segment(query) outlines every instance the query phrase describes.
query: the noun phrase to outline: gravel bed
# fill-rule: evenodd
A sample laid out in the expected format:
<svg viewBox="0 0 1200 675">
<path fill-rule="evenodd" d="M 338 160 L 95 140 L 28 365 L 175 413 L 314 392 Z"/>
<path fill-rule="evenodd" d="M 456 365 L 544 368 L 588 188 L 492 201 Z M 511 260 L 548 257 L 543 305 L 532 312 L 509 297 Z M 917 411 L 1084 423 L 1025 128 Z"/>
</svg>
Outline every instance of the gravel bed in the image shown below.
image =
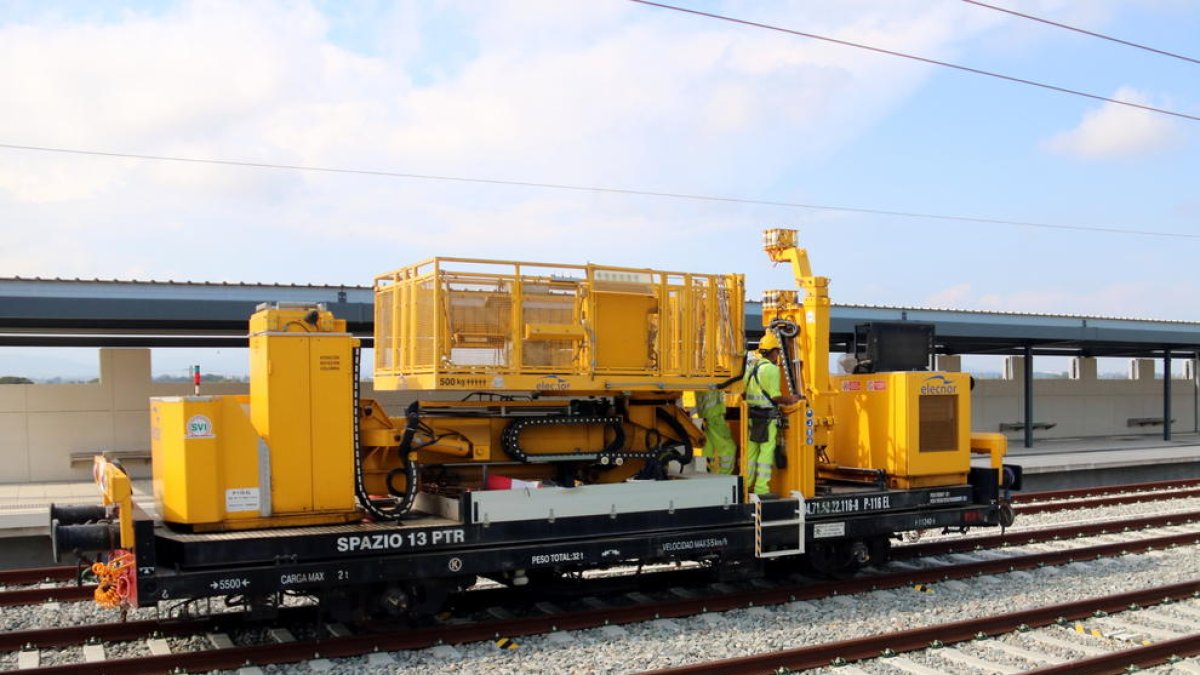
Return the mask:
<svg viewBox="0 0 1200 675">
<path fill-rule="evenodd" d="M 622 631 L 600 629 L 518 639 L 519 649 L 503 651 L 490 642 L 439 649 L 332 661 L 332 673 L 417 673 L 432 670 L 449 673 L 495 672 L 500 673 L 621 673 L 842 639 L 884 631 L 984 615 L 1039 604 L 1049 604 L 1152 585 L 1182 581 L 1194 573 L 1196 546 L 1036 571 L 1032 575 L 999 575 L 1000 585 L 969 581 L 965 590 L 936 588 L 930 595 L 904 589 L 770 608 L 757 608 L 664 622 L 627 626 Z M 1200 498 L 1188 498 L 1018 517 L 1012 532 L 1199 510 Z M 86 602 L 0 608 L 0 630 L 10 631 L 117 621 L 120 614 Z M 79 648 L 42 651 L 43 665 L 81 661 Z M 173 651 L 208 649 L 207 639 L 169 639 Z M 1082 546 L 1096 542 L 1096 538 L 1048 543 L 1009 551 Z M 113 657 L 146 651 L 143 643 L 137 642 L 105 647 Z M 923 532 L 922 542 L 950 536 L 960 539 L 994 534 L 995 528 L 980 528 L 965 536 Z M 269 673 L 315 672 L 305 664 L 263 667 Z M 152 619 L 160 615 L 152 608 L 130 610 L 128 620 Z M 15 669 L 16 654 L 0 655 L 0 668 Z M 1139 533 L 1123 533 L 1110 538 L 1133 538 Z M 897 672 L 888 666 L 872 672 Z"/>
<path fill-rule="evenodd" d="M 90 601 L 80 602 L 45 603 L 41 604 L 0 608 L 0 630 L 7 632 L 33 629 L 115 622 L 120 620 L 120 611 L 103 608 Z M 152 608 L 139 608 L 128 611 L 128 620 L 132 621 L 153 619 L 159 614 Z"/>
<path fill-rule="evenodd" d="M 1020 574 L 1007 574 L 964 582 L 960 585 L 938 584 L 932 594 L 902 589 L 750 609 L 605 629 L 594 629 L 518 639 L 519 649 L 503 651 L 490 642 L 333 661 L 330 673 L 482 673 L 623 673 L 783 649 L 984 616 L 1188 580 L 1195 576 L 1194 561 L 1200 547 L 1191 546 Z M 966 653 L 1020 666 L 1029 666 L 1023 660 L 987 647 L 987 640 L 958 647 Z M 949 672 L 963 672 L 965 667 L 932 653 L 905 655 L 912 660 Z M 1031 650 L 1055 652 L 1024 634 L 1009 634 L 999 639 Z M 264 673 L 293 673 L 314 672 L 306 663 L 263 667 Z M 881 660 L 860 666 L 869 672 L 899 672 Z M 1129 648 L 1129 642 L 1089 637 L 1089 644 Z M 1070 628 L 1051 627 L 1067 640 L 1078 639 Z M 1082 656 L 1059 649 L 1063 656 Z"/>
</svg>

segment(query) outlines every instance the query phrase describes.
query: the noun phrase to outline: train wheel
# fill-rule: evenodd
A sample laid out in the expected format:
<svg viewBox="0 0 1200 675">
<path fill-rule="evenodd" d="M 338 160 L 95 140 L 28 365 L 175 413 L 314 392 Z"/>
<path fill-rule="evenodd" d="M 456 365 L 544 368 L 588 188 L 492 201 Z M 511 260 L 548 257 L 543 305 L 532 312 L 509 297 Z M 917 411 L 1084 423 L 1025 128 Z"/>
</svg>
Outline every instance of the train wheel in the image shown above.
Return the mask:
<svg viewBox="0 0 1200 675">
<path fill-rule="evenodd" d="M 378 606 L 381 613 L 391 618 L 400 618 L 407 617 L 412 607 L 413 599 L 411 589 L 398 585 L 390 585 L 382 589 L 377 598 Z"/>
<path fill-rule="evenodd" d="M 459 584 L 444 580 L 435 580 L 422 582 L 400 582 L 331 590 L 320 596 L 320 602 L 324 612 L 335 620 L 352 623 L 362 623 L 380 619 L 405 620 L 420 622 L 427 621 L 443 609 L 450 594 L 460 589 Z"/>
<path fill-rule="evenodd" d="M 998 507 L 998 520 L 1002 528 L 1007 528 L 1012 526 L 1015 521 L 1015 513 L 1011 504 L 1007 502 L 1002 502 Z"/>
<path fill-rule="evenodd" d="M 840 542 L 816 542 L 809 545 L 805 553 L 805 558 L 810 569 L 817 574 L 835 579 L 842 579 L 852 577 L 860 568 L 862 564 L 860 552 L 856 546 L 861 547 L 861 542 L 844 541 Z"/>
<path fill-rule="evenodd" d="M 881 536 L 870 539 L 867 543 L 867 549 L 869 554 L 869 558 L 865 565 L 873 567 L 880 567 L 886 564 L 890 559 L 891 539 L 887 536 Z"/>
</svg>

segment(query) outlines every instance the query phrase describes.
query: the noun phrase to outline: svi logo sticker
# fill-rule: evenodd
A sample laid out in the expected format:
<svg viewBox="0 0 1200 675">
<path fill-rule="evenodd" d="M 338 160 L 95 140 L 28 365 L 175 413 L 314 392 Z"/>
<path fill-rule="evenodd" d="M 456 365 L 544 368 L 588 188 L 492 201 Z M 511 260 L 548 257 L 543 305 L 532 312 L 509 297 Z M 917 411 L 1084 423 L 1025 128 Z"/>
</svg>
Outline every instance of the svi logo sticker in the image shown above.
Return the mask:
<svg viewBox="0 0 1200 675">
<path fill-rule="evenodd" d="M 201 414 L 192 415 L 186 422 L 185 433 L 185 439 L 208 439 L 215 438 L 215 433 L 212 420 L 208 416 Z"/>
</svg>

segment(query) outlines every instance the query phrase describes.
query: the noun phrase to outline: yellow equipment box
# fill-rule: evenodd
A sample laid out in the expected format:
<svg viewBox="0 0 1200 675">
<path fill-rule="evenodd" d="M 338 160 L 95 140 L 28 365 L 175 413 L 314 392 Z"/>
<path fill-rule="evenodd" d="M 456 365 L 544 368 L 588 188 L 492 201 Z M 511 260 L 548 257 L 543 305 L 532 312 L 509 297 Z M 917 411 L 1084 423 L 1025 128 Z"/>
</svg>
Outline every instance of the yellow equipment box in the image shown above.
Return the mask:
<svg viewBox="0 0 1200 675">
<path fill-rule="evenodd" d="M 704 389 L 735 374 L 741 365 L 743 330 L 743 277 L 739 275 L 708 275 L 589 265 L 560 265 L 447 258 L 436 258 L 375 278 L 375 388 L 421 390 L 598 391 L 646 391 Z"/>
<path fill-rule="evenodd" d="M 354 492 L 354 397 L 353 348 L 358 342 L 346 332 L 345 323 L 318 305 L 273 306 L 262 306 L 250 321 L 251 381 L 250 396 L 204 396 L 157 398 L 151 400 L 152 461 L 155 496 L 161 518 L 168 523 L 189 526 L 197 531 L 345 522 L 359 519 Z"/>
<path fill-rule="evenodd" d="M 269 514 L 269 485 L 264 499 L 258 468 L 258 452 L 238 452 L 247 438 L 253 439 L 255 435 L 243 407 L 248 405 L 248 397 L 194 396 L 190 397 L 154 398 L 151 402 L 153 487 L 159 513 L 165 522 L 191 524 L 214 523 L 226 520 L 258 519 L 265 510 Z"/>
<path fill-rule="evenodd" d="M 835 399 L 834 408 L 838 424 L 834 426 L 831 462 L 839 466 L 886 471 L 890 488 L 903 488 L 966 484 L 970 466 L 971 442 L 969 375 L 961 373 L 902 372 L 834 376 Z"/>
</svg>

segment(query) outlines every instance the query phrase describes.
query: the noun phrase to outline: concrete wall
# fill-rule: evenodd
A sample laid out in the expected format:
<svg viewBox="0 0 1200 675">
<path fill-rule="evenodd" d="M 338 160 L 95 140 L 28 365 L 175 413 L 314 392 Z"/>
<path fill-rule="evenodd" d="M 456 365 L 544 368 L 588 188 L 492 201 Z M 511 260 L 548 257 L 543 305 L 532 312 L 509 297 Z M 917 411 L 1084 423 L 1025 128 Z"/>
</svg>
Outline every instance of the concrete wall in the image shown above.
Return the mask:
<svg viewBox="0 0 1200 675">
<path fill-rule="evenodd" d="M 194 390 L 191 384 L 156 384 L 151 381 L 150 351 L 146 349 L 100 349 L 100 382 L 93 384 L 62 384 L 0 385 L 0 483 L 41 482 L 91 480 L 91 467 L 85 463 L 71 464 L 72 453 L 96 453 L 104 451 L 149 451 L 149 416 L 148 399 L 153 396 L 189 395 Z M 237 383 L 202 384 L 202 394 L 245 394 L 249 385 Z M 149 464 L 141 461 L 130 461 L 125 464 L 135 478 L 149 477 Z M 385 396 L 376 396 L 399 415 L 400 396 L 385 391 Z M 369 387 L 364 387 L 363 396 L 374 396 Z"/>
<path fill-rule="evenodd" d="M 101 349 L 100 354 L 100 378 L 97 384 L 25 385 L 0 385 L 0 483 L 90 480 L 89 464 L 71 465 L 71 454 L 107 451 L 149 451 L 149 397 L 191 394 L 191 384 L 152 384 L 149 349 Z M 1153 361 L 1135 362 L 1130 369 L 1137 379 L 1119 380 L 1097 379 L 1094 359 L 1078 359 L 1072 369 L 1077 379 L 1035 379 L 1035 422 L 1054 423 L 1053 429 L 1035 431 L 1035 439 L 1161 434 L 1161 426 L 1128 427 L 1129 418 L 1162 418 L 1162 379 L 1153 379 Z M 1011 357 L 1006 369 L 1010 376 L 1002 380 L 979 380 L 973 394 L 973 430 L 997 431 L 1002 423 L 1023 422 L 1022 365 L 1020 357 Z M 1181 432 L 1194 430 L 1193 362 L 1184 362 L 1174 369 L 1178 378 L 1172 382 L 1174 429 Z M 392 415 L 399 415 L 415 395 L 373 391 L 364 385 L 363 396 L 379 399 Z M 247 393 L 247 384 L 203 384 L 202 392 L 208 394 Z M 136 478 L 148 476 L 148 463 L 130 461 L 126 466 Z M 938 366 L 946 371 L 959 369 L 959 357 L 940 357 Z M 1009 431 L 1010 439 L 1022 438 L 1022 431 Z"/>
<path fill-rule="evenodd" d="M 1034 379 L 1034 421 L 1055 424 L 1053 428 L 1033 431 L 1035 439 L 1133 435 L 1162 435 L 1162 425 L 1130 426 L 1129 419 L 1163 418 L 1163 381 L 1154 377 L 1155 360 L 1131 360 L 1130 379 L 1098 379 L 1095 359 L 1079 358 L 1073 360 L 1070 379 Z M 1009 357 L 1006 366 L 1006 378 L 999 380 L 978 379 L 973 395 L 973 428 L 977 431 L 999 431 L 1000 424 L 1024 422 L 1023 375 L 1023 357 Z M 1192 432 L 1195 428 L 1195 392 L 1193 378 L 1194 363 L 1173 361 L 1172 404 L 1173 432 Z M 1007 432 L 1012 439 L 1023 438 L 1023 430 Z"/>
</svg>

